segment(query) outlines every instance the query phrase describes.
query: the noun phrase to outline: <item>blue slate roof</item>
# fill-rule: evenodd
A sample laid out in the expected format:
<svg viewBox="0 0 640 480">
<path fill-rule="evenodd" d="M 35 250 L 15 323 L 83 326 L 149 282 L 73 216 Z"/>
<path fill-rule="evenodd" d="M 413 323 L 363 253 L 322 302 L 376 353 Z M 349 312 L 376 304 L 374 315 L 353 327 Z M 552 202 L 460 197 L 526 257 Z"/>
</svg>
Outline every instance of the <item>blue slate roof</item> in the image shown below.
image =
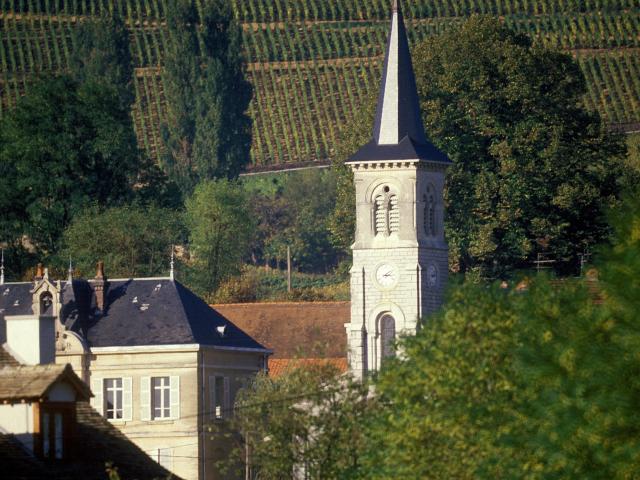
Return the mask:
<svg viewBox="0 0 640 480">
<path fill-rule="evenodd" d="M 62 301 L 61 320 L 69 330 L 76 332 L 86 339 L 91 347 L 197 344 L 210 346 L 259 349 L 265 348 L 240 329 L 179 282 L 167 278 L 157 279 L 145 279 L 107 280 L 104 312 L 96 307 L 92 281 L 78 280 L 62 283 Z M 2 317 L 6 315 L 31 315 L 31 295 L 32 283 L 11 283 L 0 286 L 0 337 L 4 336 L 4 321 Z M 225 326 L 224 334 L 220 335 L 216 328 Z"/>
</svg>

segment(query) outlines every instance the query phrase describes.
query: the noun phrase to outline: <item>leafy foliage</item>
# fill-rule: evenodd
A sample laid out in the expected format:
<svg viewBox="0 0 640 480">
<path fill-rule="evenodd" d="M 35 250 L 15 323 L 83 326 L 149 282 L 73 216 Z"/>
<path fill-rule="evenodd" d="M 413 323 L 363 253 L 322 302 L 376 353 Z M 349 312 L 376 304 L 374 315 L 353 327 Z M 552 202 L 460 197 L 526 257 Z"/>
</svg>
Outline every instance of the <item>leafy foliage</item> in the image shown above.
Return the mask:
<svg viewBox="0 0 640 480">
<path fill-rule="evenodd" d="M 528 39 L 509 30 L 496 20 L 474 16 L 458 29 L 427 41 L 416 50 L 416 73 L 427 129 L 436 144 L 455 162 L 447 177 L 447 236 L 452 250 L 454 267 L 462 271 L 477 270 L 486 275 L 498 275 L 507 270 L 525 265 L 539 253 L 549 254 L 559 261 L 570 261 L 580 253 L 606 238 L 607 229 L 602 210 L 616 201 L 623 173 L 624 145 L 619 138 L 606 133 L 597 116 L 584 109 L 581 99 L 585 92 L 584 80 L 577 65 L 568 55 L 532 46 Z"/>
<path fill-rule="evenodd" d="M 133 88 L 133 66 L 130 45 L 129 33 L 121 16 L 115 10 L 111 15 L 91 18 L 79 25 L 73 32 L 73 42 L 75 47 L 69 60 L 71 75 L 80 83 L 96 83 L 101 84 L 103 88 L 112 88 L 118 92 L 119 103 L 128 114 L 135 98 Z"/>
<path fill-rule="evenodd" d="M 108 270 L 107 274 L 112 277 L 128 278 L 167 275 L 169 269 L 170 247 L 183 241 L 185 234 L 181 215 L 176 211 L 154 207 L 123 206 L 109 209 L 101 212 L 96 208 L 88 209 L 76 217 L 73 222 L 64 232 L 64 248 L 60 256 L 59 263 L 63 265 L 66 258 L 73 260 L 76 273 L 90 277 L 97 260 L 103 260 Z"/>
<path fill-rule="evenodd" d="M 375 387 L 385 408 L 379 412 L 368 435 L 367 478 L 477 478 L 586 479 L 633 478 L 640 462 L 637 403 L 639 392 L 637 352 L 640 340 L 638 313 L 640 258 L 638 200 L 635 194 L 614 214 L 614 235 L 611 247 L 604 248 L 599 260 L 600 282 L 592 279 L 556 281 L 541 277 L 525 282 L 526 288 L 509 289 L 468 284 L 453 293 L 442 312 L 429 320 L 417 336 L 401 341 L 403 357 L 391 363 L 380 375 Z"/>
<path fill-rule="evenodd" d="M 381 411 L 372 424 L 366 461 L 370 478 L 404 478 L 408 479 L 443 478 L 512 478 L 504 468 L 504 463 L 518 461 L 519 451 L 495 444 L 495 439 L 512 410 L 511 406 L 517 391 L 514 384 L 514 354 L 517 317 L 511 302 L 516 293 L 508 294 L 496 287 L 488 289 L 482 286 L 468 284 L 451 294 L 444 312 L 430 319 L 418 334 L 402 341 L 403 358 L 390 361 L 376 382 L 376 391 L 387 408 Z M 490 459 L 504 459 L 489 467 L 485 477 L 476 476 Z"/>
<path fill-rule="evenodd" d="M 0 210 L 9 213 L 6 221 L 12 233 L 12 241 L 25 235 L 34 246 L 45 254 L 54 252 L 64 229 L 71 221 L 74 215 L 90 204 L 116 205 L 131 198 L 133 185 L 137 171 L 137 149 L 127 112 L 121 109 L 114 90 L 106 89 L 95 83 L 78 84 L 68 76 L 39 81 L 10 114 L 3 118 L 0 130 L 0 162 L 3 166 L 3 183 Z"/>
<path fill-rule="evenodd" d="M 361 427 L 372 408 L 372 401 L 368 398 L 366 385 L 351 382 L 348 378 L 338 378 L 335 369 L 330 365 L 321 364 L 297 368 L 276 379 L 265 376 L 258 376 L 253 384 L 239 395 L 236 401 L 236 415 L 231 421 L 230 428 L 242 434 L 232 456 L 224 463 L 229 466 L 240 460 L 245 468 L 245 455 L 248 448 L 252 478 L 265 478 L 280 479 L 291 478 L 292 472 L 305 472 L 306 478 L 321 479 L 343 479 L 360 478 L 359 456 L 364 445 Z"/>
<path fill-rule="evenodd" d="M 170 0 L 169 5 L 168 24 L 170 40 L 164 67 L 164 78 L 167 96 L 167 120 L 162 129 L 165 150 L 163 162 L 171 179 L 177 184 L 185 196 L 189 195 L 199 181 L 217 178 L 232 178 L 238 175 L 248 162 L 251 139 L 251 122 L 246 113 L 252 94 L 251 87 L 244 77 L 240 31 L 226 3 L 221 0 L 209 0 L 201 3 L 188 0 Z"/>
<path fill-rule="evenodd" d="M 262 262 L 268 265 L 274 261 L 277 268 L 287 259 L 287 245 L 291 250 L 292 262 L 294 269 L 306 272 L 327 272 L 335 265 L 336 253 L 331 242 L 327 221 L 328 214 L 334 207 L 336 194 L 335 187 L 336 180 L 332 172 L 324 170 L 305 170 L 280 176 L 279 180 L 275 180 L 274 188 L 247 184 L 247 188 L 251 193 L 251 203 L 254 217 L 258 220 L 258 234 L 252 249 L 255 263 Z"/>
<path fill-rule="evenodd" d="M 222 281 L 233 275 L 238 274 L 243 261 L 247 257 L 255 228 L 254 221 L 247 208 L 247 194 L 237 182 L 222 179 L 215 181 L 211 180 L 200 183 L 186 202 L 186 219 L 192 263 L 188 273 L 188 283 L 198 294 L 205 295 L 212 293 Z"/>
</svg>

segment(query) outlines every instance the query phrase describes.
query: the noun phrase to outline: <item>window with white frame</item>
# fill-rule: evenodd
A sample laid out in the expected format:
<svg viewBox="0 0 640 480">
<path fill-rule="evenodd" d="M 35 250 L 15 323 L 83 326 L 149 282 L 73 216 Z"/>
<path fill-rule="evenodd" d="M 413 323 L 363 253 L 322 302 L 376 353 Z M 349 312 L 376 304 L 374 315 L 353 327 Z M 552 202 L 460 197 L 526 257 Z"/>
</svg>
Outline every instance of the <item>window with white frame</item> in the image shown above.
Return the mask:
<svg viewBox="0 0 640 480">
<path fill-rule="evenodd" d="M 108 378 L 104 380 L 105 400 L 105 410 L 106 418 L 111 419 L 123 419 L 123 394 L 124 394 L 122 378 Z"/>
<path fill-rule="evenodd" d="M 157 377 L 142 377 L 140 380 L 140 419 L 144 421 L 159 420 L 175 420 L 180 418 L 180 376 L 159 376 Z"/>
<path fill-rule="evenodd" d="M 170 418 L 170 377 L 151 377 L 152 401 L 152 419 Z"/>
<path fill-rule="evenodd" d="M 91 400 L 91 405 L 102 415 L 112 421 L 128 421 L 132 419 L 132 377 L 118 377 L 104 378 L 91 376 L 91 390 L 94 396 Z"/>
</svg>

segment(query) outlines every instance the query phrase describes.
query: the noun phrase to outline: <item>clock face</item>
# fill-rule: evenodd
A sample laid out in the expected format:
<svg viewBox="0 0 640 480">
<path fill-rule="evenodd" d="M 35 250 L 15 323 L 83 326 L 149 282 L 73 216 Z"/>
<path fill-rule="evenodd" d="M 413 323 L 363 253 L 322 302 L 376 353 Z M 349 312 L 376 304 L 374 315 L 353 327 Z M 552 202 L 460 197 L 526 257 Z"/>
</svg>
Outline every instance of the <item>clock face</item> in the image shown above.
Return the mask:
<svg viewBox="0 0 640 480">
<path fill-rule="evenodd" d="M 438 281 L 438 273 L 436 267 L 433 265 L 429 265 L 427 269 L 427 277 L 428 285 L 432 287 L 436 285 Z"/>
<path fill-rule="evenodd" d="M 387 264 L 382 264 L 377 268 L 376 273 L 376 280 L 379 285 L 383 287 L 389 287 L 393 286 L 396 282 L 398 278 L 397 269 L 393 265 Z"/>
</svg>

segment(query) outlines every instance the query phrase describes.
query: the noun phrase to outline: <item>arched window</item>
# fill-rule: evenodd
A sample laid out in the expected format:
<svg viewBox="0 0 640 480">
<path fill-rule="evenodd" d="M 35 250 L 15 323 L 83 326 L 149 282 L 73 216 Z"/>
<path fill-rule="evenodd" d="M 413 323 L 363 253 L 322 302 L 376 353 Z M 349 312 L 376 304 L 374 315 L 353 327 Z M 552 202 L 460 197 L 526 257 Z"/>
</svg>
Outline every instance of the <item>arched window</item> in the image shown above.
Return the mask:
<svg viewBox="0 0 640 480">
<path fill-rule="evenodd" d="M 53 299 L 51 292 L 44 292 L 40 297 L 40 315 L 52 315 Z"/>
<path fill-rule="evenodd" d="M 374 217 L 375 221 L 374 228 L 375 234 L 389 235 L 390 233 L 399 232 L 400 217 L 398 201 L 398 197 L 395 193 L 391 193 L 389 186 L 384 186 L 381 193 L 374 196 Z"/>
<path fill-rule="evenodd" d="M 381 356 L 381 360 L 383 363 L 385 358 L 389 358 L 395 356 L 394 344 L 395 338 L 395 320 L 390 314 L 384 314 L 380 320 L 380 336 Z"/>
<path fill-rule="evenodd" d="M 435 189 L 431 184 L 427 188 L 427 193 L 423 196 L 424 206 L 424 216 L 423 220 L 424 228 L 425 233 L 429 236 L 436 236 L 436 202 Z"/>
</svg>

